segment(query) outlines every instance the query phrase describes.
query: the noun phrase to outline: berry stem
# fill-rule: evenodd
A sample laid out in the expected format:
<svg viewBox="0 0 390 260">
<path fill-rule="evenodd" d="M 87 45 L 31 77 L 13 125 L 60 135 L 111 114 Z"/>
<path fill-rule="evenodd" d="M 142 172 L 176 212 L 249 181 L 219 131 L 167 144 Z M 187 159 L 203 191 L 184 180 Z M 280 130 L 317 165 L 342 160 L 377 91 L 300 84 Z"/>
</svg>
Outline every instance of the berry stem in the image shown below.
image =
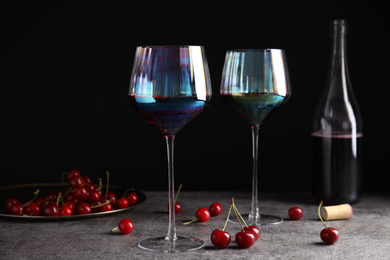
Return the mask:
<svg viewBox="0 0 390 260">
<path fill-rule="evenodd" d="M 135 190 L 135 188 L 131 188 L 127 189 L 124 193 L 123 196 L 123 198 L 127 197 L 125 196 L 128 195 L 129 192 Z"/>
<path fill-rule="evenodd" d="M 234 203 L 234 198 L 232 198 L 232 200 L 233 210 L 238 213 L 239 216 L 243 222 L 245 226 L 245 227 L 249 227 L 248 226 L 243 218 L 239 212 L 237 208 Z"/>
<path fill-rule="evenodd" d="M 106 171 L 107 179 L 106 189 L 105 193 L 105 197 L 107 197 L 109 189 L 109 171 Z"/>
<path fill-rule="evenodd" d="M 233 210 L 240 225 L 243 232 L 244 232 L 244 228 L 241 222 L 239 217 L 238 216 L 237 212 L 234 205 L 234 197 L 232 197 L 232 202 Z"/>
<path fill-rule="evenodd" d="M 92 206 L 90 206 L 91 210 L 93 208 L 97 208 L 105 205 L 110 203 L 110 201 L 108 201 L 104 202 L 104 203 Z"/>
<path fill-rule="evenodd" d="M 182 225 L 187 225 L 195 222 L 199 220 L 200 219 L 193 219 L 195 220 L 190 220 L 192 221 L 182 223 Z"/>
<path fill-rule="evenodd" d="M 99 187 L 95 190 L 99 191 L 102 190 L 102 179 L 100 178 L 98 178 L 99 183 Z"/>
<path fill-rule="evenodd" d="M 325 226 L 327 230 L 328 228 L 328 227 L 323 220 L 320 213 L 320 209 L 323 203 L 323 201 L 321 201 L 318 208 L 318 214 L 321 221 Z"/>
<path fill-rule="evenodd" d="M 38 197 L 40 190 L 39 189 L 37 190 L 32 194 L 34 195 L 33 199 L 27 202 L 23 205 L 23 207 L 27 205 L 32 202 Z"/>
<path fill-rule="evenodd" d="M 117 227 L 113 228 L 111 231 L 112 233 L 116 233 L 119 228 Z"/>
<path fill-rule="evenodd" d="M 182 185 L 181 183 L 176 194 L 174 201 L 174 203 L 176 203 L 178 196 L 182 187 Z"/>
<path fill-rule="evenodd" d="M 222 230 L 223 231 L 224 231 L 227 225 L 231 212 L 231 210 L 233 206 L 233 205 L 232 203 L 229 209 L 227 218 L 224 226 Z"/>
</svg>

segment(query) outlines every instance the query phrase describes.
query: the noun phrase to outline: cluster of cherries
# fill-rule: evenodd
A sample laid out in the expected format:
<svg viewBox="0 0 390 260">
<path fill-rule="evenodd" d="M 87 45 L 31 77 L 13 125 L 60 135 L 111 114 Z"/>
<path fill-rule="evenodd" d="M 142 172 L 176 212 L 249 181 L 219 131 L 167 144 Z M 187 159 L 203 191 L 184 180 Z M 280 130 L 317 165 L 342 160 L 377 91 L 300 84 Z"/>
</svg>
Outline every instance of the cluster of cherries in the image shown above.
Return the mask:
<svg viewBox="0 0 390 260">
<path fill-rule="evenodd" d="M 260 235 L 260 229 L 256 226 L 248 226 L 236 207 L 234 203 L 234 198 L 232 198 L 231 206 L 230 206 L 227 218 L 224 226 L 222 230 L 216 229 L 212 232 L 211 237 L 211 241 L 213 245 L 219 248 L 226 248 L 230 244 L 231 240 L 231 235 L 225 231 L 230 215 L 232 209 L 237 218 L 238 221 L 241 227 L 241 232 L 236 233 L 235 240 L 239 247 L 244 248 L 249 248 L 259 239 Z"/>
<path fill-rule="evenodd" d="M 136 192 L 130 190 L 134 189 L 129 189 L 121 198 L 117 198 L 114 192 L 109 191 L 109 172 L 107 171 L 107 183 L 104 195 L 102 189 L 103 187 L 101 179 L 99 177 L 99 186 L 94 184 L 89 176 L 82 176 L 78 170 L 72 170 L 66 174 L 66 180 L 68 184 L 68 188 L 65 193 L 57 192 L 46 194 L 45 197 L 38 198 L 39 194 L 39 190 L 35 191 L 33 199 L 23 204 L 17 198 L 11 198 L 7 200 L 5 207 L 7 213 L 12 215 L 35 216 L 70 216 L 74 214 L 82 215 L 100 212 L 106 212 L 115 209 L 123 209 L 136 204 L 138 200 L 138 196 Z"/>
</svg>

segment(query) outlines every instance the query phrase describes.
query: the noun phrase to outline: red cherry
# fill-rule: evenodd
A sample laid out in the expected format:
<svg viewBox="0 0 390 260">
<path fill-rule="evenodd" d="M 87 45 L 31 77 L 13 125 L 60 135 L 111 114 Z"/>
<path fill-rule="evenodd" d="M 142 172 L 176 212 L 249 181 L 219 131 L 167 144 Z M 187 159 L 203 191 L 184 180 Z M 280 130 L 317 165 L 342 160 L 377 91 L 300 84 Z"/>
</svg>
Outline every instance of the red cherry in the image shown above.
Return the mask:
<svg viewBox="0 0 390 260">
<path fill-rule="evenodd" d="M 217 229 L 216 229 L 212 232 L 211 237 L 211 241 L 213 245 L 219 248 L 225 248 L 229 245 L 231 241 L 231 237 L 229 233 L 228 232 Z"/>
<path fill-rule="evenodd" d="M 113 208 L 112 204 L 108 203 L 106 204 L 105 204 L 99 207 L 101 212 L 107 212 L 113 210 Z"/>
<path fill-rule="evenodd" d="M 302 218 L 303 214 L 303 212 L 302 208 L 298 207 L 293 207 L 289 209 L 288 214 L 290 218 L 290 219 L 294 220 L 298 220 Z"/>
<path fill-rule="evenodd" d="M 71 172 L 70 170 L 66 176 L 67 181 L 69 182 L 72 177 L 77 176 L 81 176 L 81 173 L 77 170 L 71 170 Z"/>
<path fill-rule="evenodd" d="M 15 204 L 14 202 L 8 212 L 9 214 L 14 215 L 23 215 L 24 210 L 23 209 L 23 204 L 19 202 L 15 202 Z"/>
<path fill-rule="evenodd" d="M 36 203 L 35 202 L 31 202 L 26 205 L 24 205 L 24 214 L 28 215 L 29 216 L 39 216 L 41 211 L 41 207 Z"/>
<path fill-rule="evenodd" d="M 210 205 L 209 210 L 211 216 L 217 216 L 221 214 L 223 210 L 223 209 L 220 203 L 214 203 Z"/>
<path fill-rule="evenodd" d="M 182 207 L 182 206 L 177 200 L 175 203 L 175 214 L 179 213 L 181 211 Z"/>
<path fill-rule="evenodd" d="M 137 193 L 133 192 L 129 192 L 131 193 L 127 194 L 126 198 L 127 198 L 129 202 L 129 206 L 132 206 L 136 204 L 138 200 L 138 196 Z"/>
<path fill-rule="evenodd" d="M 123 209 L 128 207 L 129 205 L 129 200 L 126 198 L 119 198 L 117 202 L 117 205 L 116 205 L 118 209 Z"/>
<path fill-rule="evenodd" d="M 101 192 L 100 192 L 96 190 L 92 190 L 94 191 L 90 191 L 90 195 L 89 200 L 92 201 L 99 201 L 101 198 Z"/>
<path fill-rule="evenodd" d="M 204 208 L 199 208 L 196 212 L 196 218 L 197 218 L 199 222 L 205 222 L 209 220 L 210 216 L 210 211 L 209 213 L 208 209 Z"/>
<path fill-rule="evenodd" d="M 44 217 L 45 216 L 58 216 L 60 211 L 57 205 L 55 204 L 57 203 L 50 202 L 43 208 L 42 212 Z"/>
<path fill-rule="evenodd" d="M 71 216 L 73 213 L 73 211 L 70 206 L 65 205 L 63 206 L 62 206 L 60 210 L 60 214 L 58 215 L 63 216 Z"/>
<path fill-rule="evenodd" d="M 246 232 L 250 232 L 254 234 L 256 242 L 259 238 L 260 236 L 260 229 L 256 226 L 247 226 L 249 227 L 244 227 L 244 229 Z"/>
<path fill-rule="evenodd" d="M 81 215 L 90 214 L 92 210 L 91 209 L 90 205 L 88 203 L 84 202 L 81 202 L 77 204 L 76 209 L 77 214 Z"/>
<path fill-rule="evenodd" d="M 34 202 L 41 207 L 46 203 L 46 199 L 44 198 L 39 198 L 34 201 Z"/>
<path fill-rule="evenodd" d="M 236 243 L 240 246 L 238 247 L 244 248 L 248 248 L 252 246 L 255 242 L 256 241 L 255 236 L 252 232 L 244 232 L 240 231 L 242 232 L 238 232 L 235 237 Z"/>
<path fill-rule="evenodd" d="M 321 231 L 320 236 L 324 243 L 327 244 L 333 244 L 337 242 L 339 238 L 339 232 L 336 228 L 330 227 L 329 228 L 325 228 Z"/>
<path fill-rule="evenodd" d="M 21 202 L 17 199 L 15 198 L 11 198 L 7 200 L 5 204 L 5 208 L 7 212 L 10 211 L 11 208 L 14 203 Z"/>
<path fill-rule="evenodd" d="M 115 205 L 117 201 L 116 195 L 112 192 L 110 190 L 107 194 L 106 199 L 108 199 L 112 205 Z"/>
<path fill-rule="evenodd" d="M 91 184 L 92 183 L 92 179 L 88 176 L 84 175 L 85 176 L 82 176 L 84 180 L 85 183 Z"/>
<path fill-rule="evenodd" d="M 83 176 L 73 176 L 69 181 L 69 183 L 68 181 L 70 187 L 74 189 L 75 188 L 81 187 L 85 182 L 83 178 L 81 177 Z"/>
<path fill-rule="evenodd" d="M 83 186 L 76 188 L 76 190 L 74 192 L 75 197 L 80 200 L 87 200 L 89 198 L 90 194 L 88 190 L 85 186 Z"/>
<path fill-rule="evenodd" d="M 63 206 L 68 206 L 72 211 L 72 215 L 75 210 L 75 204 L 74 203 L 70 201 L 65 201 L 67 202 L 64 202 Z"/>
<path fill-rule="evenodd" d="M 128 219 L 123 219 L 119 222 L 118 227 L 122 234 L 126 235 L 131 233 L 133 231 L 134 227 L 134 225 L 132 221 Z"/>
</svg>

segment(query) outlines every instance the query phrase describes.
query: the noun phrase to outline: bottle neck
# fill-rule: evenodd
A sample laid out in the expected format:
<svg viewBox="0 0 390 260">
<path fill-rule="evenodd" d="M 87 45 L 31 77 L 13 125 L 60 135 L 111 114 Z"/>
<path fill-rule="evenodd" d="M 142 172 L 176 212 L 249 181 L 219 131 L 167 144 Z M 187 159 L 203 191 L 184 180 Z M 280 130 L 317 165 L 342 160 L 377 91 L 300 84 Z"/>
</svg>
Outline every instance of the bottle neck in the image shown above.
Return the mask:
<svg viewBox="0 0 390 260">
<path fill-rule="evenodd" d="M 348 77 L 346 49 L 346 20 L 335 20 L 332 24 L 333 48 L 331 68 L 331 77 L 337 76 L 335 77 L 341 76 L 342 80 L 348 80 L 344 77 Z M 341 85 L 346 86 L 346 83 Z"/>
</svg>

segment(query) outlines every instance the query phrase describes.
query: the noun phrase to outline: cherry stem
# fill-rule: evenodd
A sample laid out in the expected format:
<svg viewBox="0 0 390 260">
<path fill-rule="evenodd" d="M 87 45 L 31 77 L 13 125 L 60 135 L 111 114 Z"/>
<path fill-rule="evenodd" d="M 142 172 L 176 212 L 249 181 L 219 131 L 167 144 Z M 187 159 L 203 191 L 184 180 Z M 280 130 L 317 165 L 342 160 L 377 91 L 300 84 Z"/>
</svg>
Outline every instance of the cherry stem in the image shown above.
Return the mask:
<svg viewBox="0 0 390 260">
<path fill-rule="evenodd" d="M 222 230 L 223 231 L 224 231 L 227 225 L 231 212 L 231 210 L 233 206 L 233 205 L 232 203 L 229 209 L 227 218 L 224 226 Z"/>
<path fill-rule="evenodd" d="M 128 189 L 124 192 L 123 197 L 124 199 L 126 196 L 126 194 L 127 196 L 130 191 L 134 191 L 136 189 L 134 188 L 130 188 Z"/>
<path fill-rule="evenodd" d="M 181 183 L 176 194 L 174 201 L 174 203 L 176 203 L 178 196 L 182 187 L 182 185 Z"/>
<path fill-rule="evenodd" d="M 187 225 L 195 222 L 199 220 L 200 219 L 195 219 L 193 220 L 192 220 L 188 222 L 180 223 L 183 225 Z"/>
<path fill-rule="evenodd" d="M 112 229 L 111 232 L 113 233 L 117 233 L 117 230 L 120 228 L 116 227 Z"/>
<path fill-rule="evenodd" d="M 325 226 L 327 230 L 328 228 L 328 227 L 323 220 L 320 213 L 320 209 L 323 203 L 323 201 L 321 201 L 318 208 L 318 214 L 321 221 Z"/>
<path fill-rule="evenodd" d="M 106 187 L 105 197 L 107 197 L 109 189 L 109 171 L 106 171 L 107 178 L 107 182 Z"/>
<path fill-rule="evenodd" d="M 34 195 L 33 199 L 27 202 L 23 205 L 23 207 L 27 205 L 32 202 L 38 197 L 40 190 L 39 189 L 37 190 L 32 194 Z"/>
<path fill-rule="evenodd" d="M 111 203 L 111 201 L 108 201 L 104 202 L 104 203 L 92 206 L 90 206 L 91 210 L 93 208 L 97 208 L 105 205 Z"/>
<path fill-rule="evenodd" d="M 95 190 L 100 191 L 102 188 L 102 179 L 100 178 L 98 178 L 99 183 L 99 187 Z"/>
<path fill-rule="evenodd" d="M 61 176 L 61 182 L 64 183 L 65 183 L 64 178 L 69 172 L 64 172 Z"/>
<path fill-rule="evenodd" d="M 237 208 L 234 203 L 234 198 L 232 198 L 232 203 L 233 209 L 236 214 L 237 211 L 238 215 L 242 221 L 244 223 L 245 227 L 249 227 L 248 226 L 242 216 L 239 212 Z M 236 215 L 237 217 L 237 214 Z"/>
<path fill-rule="evenodd" d="M 57 198 L 57 200 L 56 205 L 59 206 L 59 202 L 61 201 L 63 206 L 64 204 L 64 200 L 63 202 L 62 194 L 60 193 Z"/>
</svg>

